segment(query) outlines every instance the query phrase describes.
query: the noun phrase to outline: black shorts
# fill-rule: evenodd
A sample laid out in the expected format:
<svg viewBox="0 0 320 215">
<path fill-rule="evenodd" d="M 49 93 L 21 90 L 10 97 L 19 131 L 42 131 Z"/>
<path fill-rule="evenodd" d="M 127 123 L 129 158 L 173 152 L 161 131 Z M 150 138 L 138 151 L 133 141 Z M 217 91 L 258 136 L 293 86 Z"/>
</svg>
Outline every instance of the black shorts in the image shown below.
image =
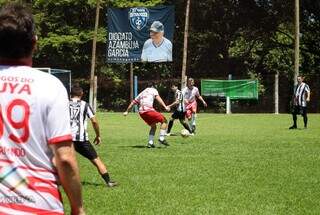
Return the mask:
<svg viewBox="0 0 320 215">
<path fill-rule="evenodd" d="M 74 147 L 77 152 L 83 156 L 90 160 L 93 160 L 97 158 L 98 156 L 96 151 L 92 145 L 89 141 L 73 141 Z"/>
<path fill-rule="evenodd" d="M 293 114 L 298 115 L 298 114 L 302 115 L 306 115 L 307 113 L 307 107 L 299 106 L 294 106 L 293 109 Z"/>
<path fill-rule="evenodd" d="M 183 120 L 185 119 L 186 112 L 176 111 L 178 110 L 174 111 L 174 112 L 171 117 L 174 119 L 178 119 Z"/>
</svg>

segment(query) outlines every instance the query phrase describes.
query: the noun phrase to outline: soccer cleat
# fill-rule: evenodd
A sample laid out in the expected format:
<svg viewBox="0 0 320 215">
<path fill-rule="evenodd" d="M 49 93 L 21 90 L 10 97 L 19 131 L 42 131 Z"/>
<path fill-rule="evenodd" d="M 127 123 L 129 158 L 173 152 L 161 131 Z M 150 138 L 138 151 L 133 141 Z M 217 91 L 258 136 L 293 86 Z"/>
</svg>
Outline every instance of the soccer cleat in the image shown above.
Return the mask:
<svg viewBox="0 0 320 215">
<path fill-rule="evenodd" d="M 155 145 L 153 144 L 148 143 L 147 146 L 147 148 L 155 148 Z"/>
<path fill-rule="evenodd" d="M 297 126 L 294 126 L 294 125 L 288 128 L 291 130 L 292 129 L 297 129 Z"/>
<path fill-rule="evenodd" d="M 167 133 L 164 135 L 168 136 L 171 136 L 171 133 Z"/>
<path fill-rule="evenodd" d="M 114 187 L 118 185 L 118 183 L 113 181 L 109 181 L 107 184 L 107 186 L 111 188 L 112 187 Z"/>
<path fill-rule="evenodd" d="M 191 133 L 187 136 L 194 136 L 196 134 L 193 133 Z"/>
<path fill-rule="evenodd" d="M 159 138 L 159 144 L 166 146 L 169 146 L 168 142 L 164 139 L 162 142 Z"/>
</svg>

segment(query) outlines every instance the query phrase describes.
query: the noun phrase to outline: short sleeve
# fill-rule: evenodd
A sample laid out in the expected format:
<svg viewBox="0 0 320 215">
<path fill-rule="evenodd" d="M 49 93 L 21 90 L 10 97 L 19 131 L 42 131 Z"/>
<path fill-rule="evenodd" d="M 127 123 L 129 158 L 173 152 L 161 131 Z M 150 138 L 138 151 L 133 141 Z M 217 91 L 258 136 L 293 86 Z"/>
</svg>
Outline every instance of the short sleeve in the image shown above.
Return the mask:
<svg viewBox="0 0 320 215">
<path fill-rule="evenodd" d="M 305 88 L 305 90 L 308 92 L 310 92 L 310 89 L 308 85 L 306 83 Z"/>
<path fill-rule="evenodd" d="M 153 93 L 154 97 L 159 96 L 159 94 L 157 90 L 155 89 L 153 89 Z"/>
<path fill-rule="evenodd" d="M 133 101 L 134 104 L 140 104 L 141 94 L 141 92 Z"/>
<path fill-rule="evenodd" d="M 67 92 L 65 88 L 61 82 L 55 79 L 55 83 L 52 87 L 52 92 L 56 92 L 50 96 L 50 100 L 47 109 L 46 130 L 46 136 L 49 144 L 54 144 L 63 142 L 68 141 L 72 141 L 72 136 L 71 134 L 70 123 L 69 102 Z"/>
<path fill-rule="evenodd" d="M 86 114 L 89 119 L 93 118 L 94 116 L 95 118 L 95 113 L 92 108 L 87 102 L 86 105 Z"/>
<path fill-rule="evenodd" d="M 148 46 L 147 40 L 144 44 L 142 51 L 141 57 L 141 61 L 144 62 L 148 61 L 147 55 L 147 51 L 146 50 Z"/>
<path fill-rule="evenodd" d="M 196 97 L 199 97 L 200 96 L 199 89 L 197 87 L 195 90 L 196 92 L 195 93 Z"/>
</svg>

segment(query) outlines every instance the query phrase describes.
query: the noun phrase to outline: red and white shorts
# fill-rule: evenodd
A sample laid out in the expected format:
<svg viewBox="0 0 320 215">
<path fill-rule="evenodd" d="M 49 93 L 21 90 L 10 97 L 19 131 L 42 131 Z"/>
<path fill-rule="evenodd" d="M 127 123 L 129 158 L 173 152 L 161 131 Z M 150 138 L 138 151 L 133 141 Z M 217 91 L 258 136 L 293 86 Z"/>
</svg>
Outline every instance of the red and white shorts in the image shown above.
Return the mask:
<svg viewBox="0 0 320 215">
<path fill-rule="evenodd" d="M 192 117 L 192 114 L 197 112 L 197 102 L 195 101 L 192 102 L 186 105 L 186 118 L 189 119 Z"/>
<path fill-rule="evenodd" d="M 141 118 L 149 125 L 155 124 L 158 123 L 163 123 L 165 121 L 165 117 L 160 113 L 155 111 L 146 111 L 148 112 L 139 113 Z"/>
</svg>

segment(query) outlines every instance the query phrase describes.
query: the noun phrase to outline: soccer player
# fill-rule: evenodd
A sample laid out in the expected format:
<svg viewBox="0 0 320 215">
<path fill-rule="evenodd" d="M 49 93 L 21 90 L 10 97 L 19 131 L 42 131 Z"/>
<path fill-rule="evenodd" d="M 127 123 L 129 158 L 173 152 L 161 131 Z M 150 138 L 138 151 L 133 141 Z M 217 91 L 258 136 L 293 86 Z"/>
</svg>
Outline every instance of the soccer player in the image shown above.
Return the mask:
<svg viewBox="0 0 320 215">
<path fill-rule="evenodd" d="M 167 133 L 167 136 L 170 136 L 170 133 L 173 126 L 174 120 L 179 119 L 180 123 L 182 124 L 184 128 L 188 130 L 191 135 L 192 133 L 192 131 L 189 125 L 185 120 L 186 116 L 186 112 L 185 105 L 184 97 L 182 93 L 178 88 L 178 85 L 173 83 L 171 86 L 171 90 L 175 95 L 175 100 L 172 104 L 168 105 L 168 106 L 171 110 L 173 106 L 175 110 L 174 111 L 169 122 Z"/>
<path fill-rule="evenodd" d="M 69 200 L 72 214 L 84 214 L 80 178 L 74 150 L 72 144 L 72 138 L 69 120 L 68 97 L 66 89 L 58 79 L 51 75 L 32 68 L 32 54 L 36 46 L 35 26 L 32 14 L 22 5 L 17 3 L 8 3 L 0 9 L 0 139 L 1 146 L 0 161 L 0 214 L 45 214 L 60 215 L 64 214 L 62 199 L 58 185 L 61 184 Z"/>
<path fill-rule="evenodd" d="M 96 168 L 108 187 L 113 187 L 117 185 L 117 183 L 110 180 L 110 177 L 107 168 L 98 155 L 96 151 L 92 145 L 89 140 L 87 129 L 87 119 L 89 118 L 91 122 L 95 132 L 96 138 L 95 136 L 94 143 L 97 145 L 101 144 L 101 141 L 99 125 L 94 113 L 94 112 L 88 103 L 82 100 L 83 94 L 83 90 L 77 83 L 72 87 L 71 94 L 71 99 L 69 103 L 70 113 L 71 117 L 71 121 L 72 138 L 74 145 L 76 151 L 83 156 L 89 160 Z"/>
<path fill-rule="evenodd" d="M 150 126 L 149 136 L 149 140 L 147 146 L 149 148 L 153 148 L 155 147 L 154 142 L 154 138 L 156 130 L 157 123 L 161 123 L 160 130 L 159 143 L 165 146 L 169 146 L 169 145 L 165 139 L 166 132 L 167 128 L 167 121 L 165 117 L 160 113 L 156 111 L 153 107 L 154 99 L 156 99 L 160 105 L 168 111 L 171 109 L 167 107 L 160 96 L 158 92 L 155 88 L 153 83 L 148 83 L 148 87 L 144 90 L 131 102 L 126 110 L 122 115 L 127 116 L 129 111 L 131 110 L 134 105 L 139 105 L 139 114 L 142 119 Z"/>
<path fill-rule="evenodd" d="M 189 121 L 190 126 L 192 130 L 192 133 L 195 133 L 196 127 L 196 118 L 197 106 L 197 102 L 196 100 L 197 98 L 203 103 L 204 107 L 207 107 L 207 104 L 202 97 L 199 92 L 198 88 L 194 86 L 194 79 L 192 78 L 188 78 L 187 85 L 188 86 L 184 88 L 182 92 L 183 95 L 185 100 L 186 110 L 186 116 Z"/>
<path fill-rule="evenodd" d="M 141 59 L 144 62 L 165 62 L 172 61 L 172 45 L 171 41 L 164 37 L 164 25 L 159 21 L 154 21 L 151 26 L 150 29 L 150 39 L 149 39 L 145 42 L 142 50 Z"/>
<path fill-rule="evenodd" d="M 308 119 L 307 114 L 307 104 L 310 100 L 310 90 L 309 86 L 305 83 L 302 81 L 304 81 L 304 77 L 300 75 L 300 76 L 297 77 L 298 84 L 295 90 L 293 97 L 293 109 L 292 113 L 293 119 L 293 125 L 288 129 L 297 129 L 297 115 L 300 114 L 303 116 L 304 123 L 304 127 L 306 130 L 307 126 Z"/>
</svg>

